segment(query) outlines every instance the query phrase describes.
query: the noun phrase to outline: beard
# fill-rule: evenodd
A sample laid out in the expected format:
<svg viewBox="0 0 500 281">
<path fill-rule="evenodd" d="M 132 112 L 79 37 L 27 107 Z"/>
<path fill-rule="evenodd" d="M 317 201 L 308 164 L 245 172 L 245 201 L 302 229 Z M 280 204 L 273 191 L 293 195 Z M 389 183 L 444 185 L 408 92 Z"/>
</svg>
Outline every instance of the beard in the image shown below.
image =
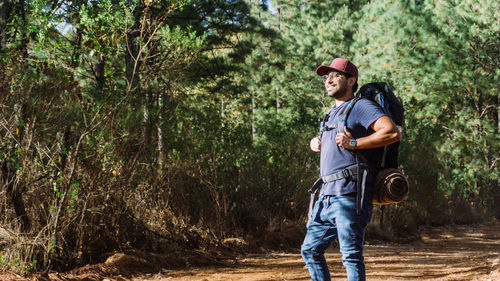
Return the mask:
<svg viewBox="0 0 500 281">
<path fill-rule="evenodd" d="M 347 87 L 346 83 L 343 83 L 341 82 L 337 84 L 337 89 L 336 89 L 332 91 L 328 91 L 328 96 L 335 98 L 340 98 L 344 97 L 347 93 Z"/>
</svg>

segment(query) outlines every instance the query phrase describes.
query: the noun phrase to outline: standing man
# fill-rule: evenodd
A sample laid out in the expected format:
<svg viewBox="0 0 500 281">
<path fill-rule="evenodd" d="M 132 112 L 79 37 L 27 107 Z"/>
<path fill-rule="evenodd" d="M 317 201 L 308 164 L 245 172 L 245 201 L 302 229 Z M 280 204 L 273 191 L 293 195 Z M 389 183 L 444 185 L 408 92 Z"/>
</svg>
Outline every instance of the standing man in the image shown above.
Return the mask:
<svg viewBox="0 0 500 281">
<path fill-rule="evenodd" d="M 380 106 L 367 99 L 360 99 L 354 106 L 343 129 L 338 128 L 338 118 L 344 107 L 348 106 L 348 101 L 352 99 L 357 88 L 358 71 L 356 66 L 348 60 L 343 58 L 337 58 L 328 66 L 322 65 L 317 68 L 316 73 L 324 78 L 324 85 L 329 96 L 335 100 L 335 104 L 329 111 L 324 121 L 324 125 L 327 130 L 322 130 L 320 137 L 313 138 L 310 142 L 310 148 L 316 152 L 321 152 L 320 163 L 320 174 L 323 179 L 318 199 L 315 204 L 307 224 L 307 232 L 301 248 L 302 255 L 311 276 L 312 280 L 331 280 L 328 267 L 323 254 L 333 239 L 337 238 L 342 256 L 342 262 L 347 272 L 347 279 L 351 281 L 366 280 L 363 253 L 363 245 L 365 229 L 371 219 L 372 211 L 373 182 L 369 180 L 363 180 L 364 188 L 363 194 L 358 194 L 357 181 L 361 181 L 357 175 L 365 169 L 368 175 L 373 172 L 368 163 L 357 164 L 357 152 L 360 159 L 366 159 L 367 163 L 373 155 L 373 148 L 381 147 L 399 141 L 402 137 L 400 131 L 390 118 L 384 114 Z"/>
</svg>

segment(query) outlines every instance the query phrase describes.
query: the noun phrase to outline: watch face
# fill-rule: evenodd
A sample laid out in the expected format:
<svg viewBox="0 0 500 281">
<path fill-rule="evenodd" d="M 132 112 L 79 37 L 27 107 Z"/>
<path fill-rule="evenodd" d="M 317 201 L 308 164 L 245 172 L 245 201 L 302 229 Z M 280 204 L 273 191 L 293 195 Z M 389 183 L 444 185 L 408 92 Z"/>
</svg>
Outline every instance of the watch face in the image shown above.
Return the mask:
<svg viewBox="0 0 500 281">
<path fill-rule="evenodd" d="M 356 146 L 357 145 L 357 141 L 355 139 L 351 139 L 353 140 L 350 140 L 350 145 L 352 146 Z"/>
</svg>

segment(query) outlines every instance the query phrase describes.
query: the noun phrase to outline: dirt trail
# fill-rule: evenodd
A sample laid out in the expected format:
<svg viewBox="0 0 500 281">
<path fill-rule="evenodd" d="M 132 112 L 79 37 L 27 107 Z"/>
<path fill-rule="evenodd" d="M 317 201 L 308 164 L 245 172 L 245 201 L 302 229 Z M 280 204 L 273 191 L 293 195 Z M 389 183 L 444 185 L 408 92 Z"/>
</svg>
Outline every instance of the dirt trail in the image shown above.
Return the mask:
<svg viewBox="0 0 500 281">
<path fill-rule="evenodd" d="M 365 255 L 367 271 L 367 280 L 482 280 L 500 280 L 500 223 L 487 226 L 457 226 L 433 228 L 422 231 L 422 240 L 408 244 L 366 244 L 365 249 Z M 297 253 L 276 253 L 247 256 L 229 261 L 223 266 L 171 270 L 164 268 L 158 273 L 144 274 L 121 274 L 119 270 L 107 271 L 84 270 L 85 268 L 65 274 L 51 273 L 42 280 L 127 280 L 141 281 L 176 280 L 180 281 L 251 280 L 310 280 L 306 269 L 298 251 Z M 332 247 L 326 255 L 333 280 L 345 280 L 345 275 L 337 248 Z M 0 273 L 0 280 L 25 280 L 27 279 L 6 278 L 15 276 Z"/>
<path fill-rule="evenodd" d="M 427 230 L 420 241 L 409 244 L 365 245 L 365 255 L 367 271 L 367 280 L 492 280 L 500 281 L 500 223 L 495 225 L 478 227 L 468 226 L 457 226 Z M 196 269 L 176 271 L 161 275 L 151 276 L 149 280 L 198 280 L 202 281 L 225 280 L 310 280 L 301 258 L 299 254 L 274 253 L 266 256 L 249 257 L 239 260 L 234 267 Z M 329 250 L 326 256 L 333 280 L 345 280 L 346 278 L 340 259 L 339 249 L 334 248 Z"/>
</svg>

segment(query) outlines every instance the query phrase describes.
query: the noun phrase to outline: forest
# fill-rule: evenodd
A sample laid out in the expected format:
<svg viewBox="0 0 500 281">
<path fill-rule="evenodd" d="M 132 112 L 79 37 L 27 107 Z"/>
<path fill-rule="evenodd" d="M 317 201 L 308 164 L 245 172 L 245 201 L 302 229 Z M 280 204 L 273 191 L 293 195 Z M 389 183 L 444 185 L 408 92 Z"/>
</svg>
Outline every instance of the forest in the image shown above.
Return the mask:
<svg viewBox="0 0 500 281">
<path fill-rule="evenodd" d="M 419 226 L 476 223 L 500 218 L 499 160 L 500 130 L 500 1 L 476 0 L 142 0 L 0 0 L 0 269 L 18 272 L 30 272 L 51 269 L 64 270 L 100 261 L 105 253 L 134 249 L 160 253 L 176 247 L 191 249 L 214 248 L 227 238 L 236 237 L 264 245 L 265 235 L 274 232 L 286 240 L 291 231 L 305 231 L 309 195 L 307 191 L 319 173 L 319 155 L 310 150 L 308 141 L 319 133 L 319 119 L 333 105 L 314 69 L 338 56 L 348 58 L 358 66 L 360 85 L 374 81 L 387 82 L 405 106 L 405 122 L 399 157 L 400 167 L 410 182 L 410 196 L 405 202 L 376 208 L 372 222 L 380 227 L 367 233 L 367 237 L 382 236 L 391 240 L 418 235 Z"/>
</svg>

